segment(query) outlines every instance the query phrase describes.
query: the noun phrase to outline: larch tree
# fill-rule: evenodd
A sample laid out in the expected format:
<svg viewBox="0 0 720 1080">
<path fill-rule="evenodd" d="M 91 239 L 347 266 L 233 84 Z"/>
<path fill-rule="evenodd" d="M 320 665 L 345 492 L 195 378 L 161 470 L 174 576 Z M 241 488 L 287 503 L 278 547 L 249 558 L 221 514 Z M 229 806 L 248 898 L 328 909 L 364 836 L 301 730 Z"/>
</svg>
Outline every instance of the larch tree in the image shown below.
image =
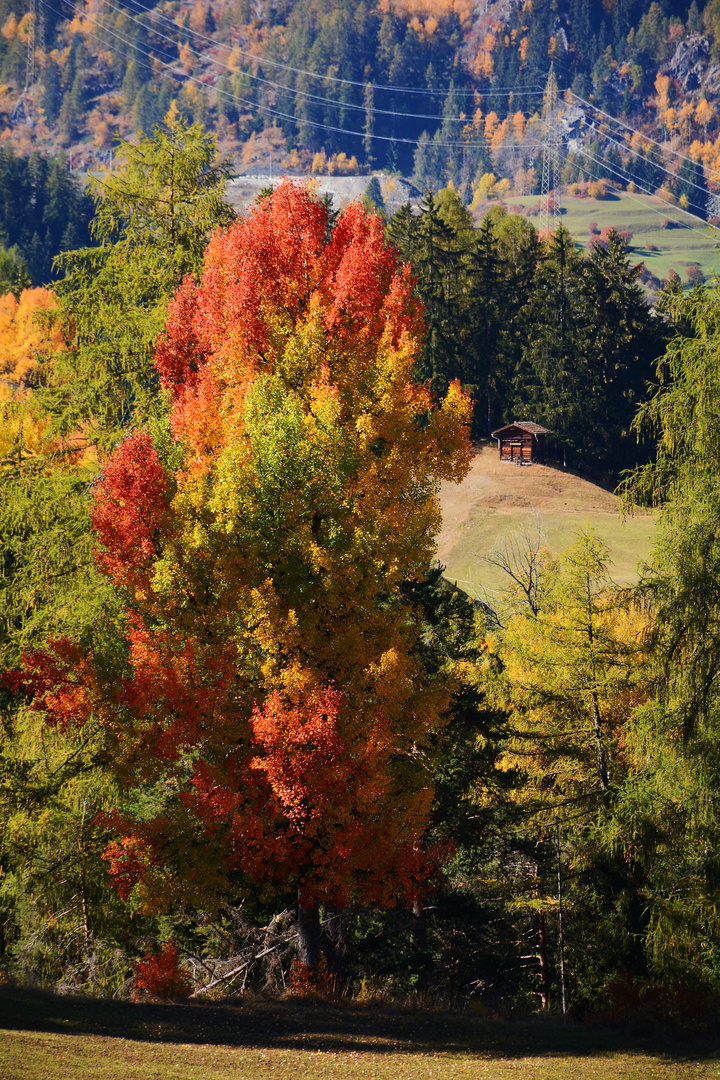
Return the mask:
<svg viewBox="0 0 720 1080">
<path fill-rule="evenodd" d="M 639 413 L 637 425 L 657 442 L 656 460 L 631 474 L 625 492 L 637 501 L 658 506 L 658 539 L 639 587 L 653 618 L 650 642 L 656 693 L 637 717 L 632 734 L 641 768 L 627 799 L 621 832 L 643 857 L 651 903 L 651 945 L 658 966 L 672 972 L 700 972 L 706 979 L 717 979 L 717 942 L 720 925 L 720 817 L 717 794 L 720 777 L 720 697 L 717 690 L 720 673 L 720 483 L 717 464 L 720 451 L 720 294 L 716 283 L 683 296 L 679 289 L 666 291 L 663 307 L 676 332 L 657 368 L 657 392 Z"/>
<path fill-rule="evenodd" d="M 610 790 L 616 746 L 626 718 L 637 701 L 635 690 L 639 672 L 640 638 L 645 627 L 642 619 L 620 601 L 609 580 L 607 547 L 593 534 L 583 532 L 556 564 L 551 566 L 542 585 L 542 601 L 538 611 L 531 607 L 510 619 L 501 639 L 502 677 L 499 687 L 499 702 L 511 711 L 515 727 L 502 758 L 503 767 L 523 770 L 530 781 L 531 799 L 548 820 L 587 810 Z"/>
<path fill-rule="evenodd" d="M 643 649 L 646 620 L 610 585 L 607 547 L 591 533 L 581 533 L 576 542 L 557 560 L 547 557 L 539 564 L 526 561 L 513 584 L 519 583 L 523 602 L 501 633 L 497 652 L 502 664 L 493 679 L 497 705 L 508 710 L 509 722 L 505 745 L 497 760 L 497 769 L 514 778 L 507 796 L 515 818 L 518 865 L 525 867 L 526 903 L 536 925 L 543 1005 L 548 1005 L 550 987 L 548 917 L 556 908 L 560 858 L 572 867 L 572 883 L 564 889 L 571 916 L 583 908 L 594 913 L 601 899 L 603 877 L 611 877 L 629 912 L 643 907 L 630 859 L 618 852 L 616 806 L 637 763 L 626 743 L 634 712 L 647 694 Z M 583 972 L 589 955 L 571 941 L 567 955 L 570 971 Z M 633 952 L 617 937 L 617 948 L 627 958 Z M 528 548 L 528 558 L 537 560 L 539 544 Z M 515 885 L 523 891 L 522 873 Z"/>
<path fill-rule="evenodd" d="M 312 969 L 319 960 L 319 904 L 339 907 L 354 899 L 382 904 L 420 896 L 431 867 L 422 839 L 433 793 L 425 750 L 442 723 L 453 691 L 446 674 L 429 670 L 419 646 L 420 621 L 400 587 L 406 579 L 421 579 L 431 563 L 439 520 L 438 481 L 459 479 L 467 472 L 469 404 L 453 384 L 440 408 L 412 376 L 424 329 L 408 272 L 384 244 L 380 219 L 352 203 L 329 229 L 328 209 L 288 181 L 208 245 L 200 283 L 186 278 L 171 303 L 154 362 L 170 402 L 169 420 L 130 434 L 107 462 L 93 498 L 99 565 L 125 599 L 124 651 L 112 659 L 64 639 L 26 659 L 27 684 L 51 722 L 68 727 L 98 722 L 111 742 L 113 766 L 127 793 L 115 819 L 118 838 L 106 855 L 121 892 L 152 908 L 183 900 L 213 906 L 248 889 L 270 894 L 298 889 L 301 960 Z"/>
</svg>

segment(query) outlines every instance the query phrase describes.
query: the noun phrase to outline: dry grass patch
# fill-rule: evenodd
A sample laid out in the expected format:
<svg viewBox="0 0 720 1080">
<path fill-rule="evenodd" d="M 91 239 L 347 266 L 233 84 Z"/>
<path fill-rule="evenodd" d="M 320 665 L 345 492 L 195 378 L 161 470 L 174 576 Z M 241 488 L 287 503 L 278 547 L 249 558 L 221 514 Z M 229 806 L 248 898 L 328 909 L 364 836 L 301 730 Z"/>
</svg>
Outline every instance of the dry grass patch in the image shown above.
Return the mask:
<svg viewBox="0 0 720 1080">
<path fill-rule="evenodd" d="M 482 446 L 474 458 L 469 475 L 460 485 L 444 484 L 441 491 L 443 527 L 438 537 L 438 558 L 446 567 L 445 577 L 475 596 L 492 599 L 494 592 L 508 584 L 501 572 L 485 559 L 505 535 L 524 526 L 537 514 L 550 548 L 559 554 L 573 543 L 581 528 L 592 528 L 609 547 L 612 578 L 622 586 L 637 581 L 639 565 L 650 556 L 655 530 L 655 520 L 652 514 L 640 513 L 625 519 L 617 496 L 584 478 L 551 465 L 520 466 L 500 461 L 495 444 Z"/>
</svg>

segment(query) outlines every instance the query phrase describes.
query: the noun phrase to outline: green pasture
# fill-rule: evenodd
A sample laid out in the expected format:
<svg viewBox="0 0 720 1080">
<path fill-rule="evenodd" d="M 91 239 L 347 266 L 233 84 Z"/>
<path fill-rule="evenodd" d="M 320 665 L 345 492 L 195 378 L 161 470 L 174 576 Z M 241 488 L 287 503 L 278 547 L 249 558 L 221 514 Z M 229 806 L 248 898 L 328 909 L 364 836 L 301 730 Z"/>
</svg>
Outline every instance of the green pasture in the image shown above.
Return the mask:
<svg viewBox="0 0 720 1080">
<path fill-rule="evenodd" d="M 5 1080 L 315 1080 L 587 1080 L 707 1080 L 720 1077 L 719 1051 L 701 1043 L 673 1043 L 659 1033 L 647 1037 L 556 1022 L 505 1022 L 436 1011 L 289 1001 L 207 1006 L 145 1004 L 26 994 L 5 994 L 0 999 L 0 1075 Z"/>
<path fill-rule="evenodd" d="M 683 211 L 680 207 L 666 204 L 656 197 L 615 191 L 605 200 L 582 199 L 566 195 L 561 198 L 562 221 L 577 242 L 587 247 L 592 239 L 589 229 L 590 223 L 594 221 L 600 229 L 613 226 L 621 230 L 630 230 L 634 233 L 630 245 L 633 257 L 645 264 L 650 273 L 660 280 L 667 278 L 671 270 L 675 270 L 684 284 L 689 284 L 684 270 L 691 264 L 698 264 L 707 277 L 718 268 L 718 247 L 720 232 Z M 508 204 L 526 207 L 537 206 L 538 196 L 516 197 L 508 196 Z M 673 228 L 662 228 L 665 218 L 673 220 Z M 651 245 L 658 250 L 651 250 L 647 245 Z"/>
<path fill-rule="evenodd" d="M 570 513 L 565 509 L 538 514 L 541 528 L 550 551 L 560 554 L 573 543 L 582 529 L 591 529 L 607 544 L 610 556 L 610 574 L 613 581 L 622 586 L 634 584 L 638 580 L 641 564 L 649 558 L 655 534 L 654 516 L 645 513 L 626 518 L 618 513 Z M 514 532 L 525 528 L 531 521 L 531 514 L 526 510 L 500 512 L 478 507 L 450 555 L 443 559 L 446 579 L 457 584 L 471 595 L 491 602 L 496 593 L 508 584 L 506 576 L 488 561 L 488 554 Z"/>
</svg>

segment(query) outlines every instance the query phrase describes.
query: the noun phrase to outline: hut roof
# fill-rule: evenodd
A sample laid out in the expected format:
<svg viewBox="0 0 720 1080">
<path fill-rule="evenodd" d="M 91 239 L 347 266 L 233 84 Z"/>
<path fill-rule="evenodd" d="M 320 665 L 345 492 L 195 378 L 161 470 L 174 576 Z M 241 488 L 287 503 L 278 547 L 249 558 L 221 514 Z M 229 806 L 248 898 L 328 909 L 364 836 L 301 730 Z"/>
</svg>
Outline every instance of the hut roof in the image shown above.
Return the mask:
<svg viewBox="0 0 720 1080">
<path fill-rule="evenodd" d="M 548 429 L 531 421 L 525 421 L 519 422 L 515 421 L 511 424 L 507 425 L 492 432 L 492 437 L 497 437 L 514 428 L 519 428 L 530 434 L 536 435 L 539 434 L 551 434 L 552 432 Z"/>
</svg>

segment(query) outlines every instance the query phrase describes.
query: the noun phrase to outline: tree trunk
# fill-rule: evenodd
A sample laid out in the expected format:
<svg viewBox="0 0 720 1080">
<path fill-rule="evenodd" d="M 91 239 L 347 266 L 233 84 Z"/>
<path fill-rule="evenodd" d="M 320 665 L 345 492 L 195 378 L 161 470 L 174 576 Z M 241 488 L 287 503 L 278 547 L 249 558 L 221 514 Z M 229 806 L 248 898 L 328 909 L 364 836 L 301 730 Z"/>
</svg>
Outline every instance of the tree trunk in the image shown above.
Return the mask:
<svg viewBox="0 0 720 1080">
<path fill-rule="evenodd" d="M 344 945 L 342 921 L 342 914 L 340 910 L 330 905 L 325 905 L 323 919 L 323 950 L 328 971 L 333 981 L 333 990 L 337 991 L 342 982 L 342 962 L 344 950 Z"/>
<path fill-rule="evenodd" d="M 297 922 L 299 938 L 298 943 L 298 956 L 300 963 L 306 966 L 310 971 L 317 971 L 320 959 L 320 929 L 319 906 L 316 900 L 308 898 L 300 888 L 298 894 L 298 918 Z"/>
<path fill-rule="evenodd" d="M 549 974 L 548 951 L 546 918 L 543 911 L 538 911 L 538 958 L 540 970 L 540 998 L 543 1011 L 547 1010 L 549 1001 L 549 984 L 550 978 Z M 534 865 L 535 894 L 537 900 L 541 899 L 540 876 L 540 864 L 537 858 Z"/>
<path fill-rule="evenodd" d="M 425 976 L 423 960 L 423 954 L 426 947 L 427 937 L 427 920 L 424 906 L 420 900 L 414 900 L 412 906 L 412 931 L 413 951 L 418 977 L 418 981 L 416 985 L 416 992 L 423 992 L 425 985 Z"/>
<path fill-rule="evenodd" d="M 413 946 L 416 952 L 424 950 L 426 946 L 427 934 L 427 926 L 426 913 L 423 905 L 420 901 L 414 900 L 412 907 L 412 924 Z"/>
<path fill-rule="evenodd" d="M 539 947 L 539 956 L 541 987 L 540 991 L 541 1007 L 544 1011 L 548 1009 L 549 995 L 549 972 L 546 919 L 545 914 L 541 912 L 538 917 Z"/>
<path fill-rule="evenodd" d="M 598 774 L 603 792 L 607 792 L 609 785 L 609 773 L 605 751 L 602 741 L 601 723 L 600 719 L 599 708 L 596 695 L 593 694 L 592 707 L 592 716 L 596 745 Z"/>
</svg>

